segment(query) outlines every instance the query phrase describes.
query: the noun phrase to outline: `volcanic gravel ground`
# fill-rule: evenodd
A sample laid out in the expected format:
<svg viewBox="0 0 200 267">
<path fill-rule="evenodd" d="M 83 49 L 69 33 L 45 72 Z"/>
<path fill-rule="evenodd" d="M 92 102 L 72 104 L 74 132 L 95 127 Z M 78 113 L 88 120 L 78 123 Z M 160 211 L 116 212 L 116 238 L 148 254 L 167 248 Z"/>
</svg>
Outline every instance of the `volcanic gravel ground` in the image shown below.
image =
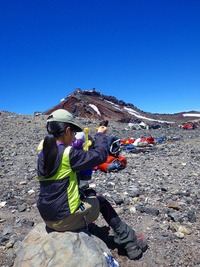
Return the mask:
<svg viewBox="0 0 200 267">
<path fill-rule="evenodd" d="M 104 173 L 99 170 L 94 171 L 90 186 L 95 188 L 97 192 L 104 195 L 112 204 L 123 220 L 138 232 L 142 232 L 148 240 L 149 248 L 139 261 L 131 261 L 114 246 L 111 250 L 113 255 L 121 267 L 138 266 L 158 267 L 173 266 L 200 266 L 200 168 L 200 127 L 194 130 L 183 130 L 176 126 L 154 130 L 130 130 L 126 124 L 111 121 L 109 123 L 107 135 L 116 136 L 122 139 L 153 136 L 155 140 L 160 137 L 166 137 L 163 142 L 142 147 L 138 147 L 134 150 L 126 151 L 122 150 L 121 155 L 127 158 L 127 167 L 119 172 Z M 46 133 L 45 126 L 46 116 L 34 117 L 30 115 L 18 115 L 10 113 L 3 113 L 0 118 L 1 135 L 0 140 L 0 176 L 1 180 L 0 187 L 0 266 L 12 266 L 15 255 L 12 248 L 17 240 L 22 240 L 34 225 L 42 221 L 36 207 L 36 201 L 39 190 L 39 185 L 36 179 L 37 146 Z M 100 122 L 80 118 L 79 120 L 82 125 L 93 128 L 97 126 Z M 100 215 L 96 223 L 100 226 L 107 225 Z M 91 131 L 91 136 L 95 133 Z"/>
</svg>

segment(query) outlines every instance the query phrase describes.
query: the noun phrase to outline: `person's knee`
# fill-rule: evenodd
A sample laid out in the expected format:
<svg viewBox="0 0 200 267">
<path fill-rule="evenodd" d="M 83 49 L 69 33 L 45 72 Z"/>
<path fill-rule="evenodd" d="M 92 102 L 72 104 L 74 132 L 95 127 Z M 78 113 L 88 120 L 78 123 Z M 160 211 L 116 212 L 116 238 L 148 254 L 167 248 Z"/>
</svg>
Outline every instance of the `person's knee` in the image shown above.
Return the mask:
<svg viewBox="0 0 200 267">
<path fill-rule="evenodd" d="M 83 201 L 86 202 L 86 207 L 88 204 L 91 205 L 91 208 L 87 214 L 86 213 L 87 222 L 90 223 L 94 221 L 98 218 L 100 210 L 100 207 L 98 199 L 95 197 L 90 197 L 92 198 L 87 198 Z"/>
</svg>

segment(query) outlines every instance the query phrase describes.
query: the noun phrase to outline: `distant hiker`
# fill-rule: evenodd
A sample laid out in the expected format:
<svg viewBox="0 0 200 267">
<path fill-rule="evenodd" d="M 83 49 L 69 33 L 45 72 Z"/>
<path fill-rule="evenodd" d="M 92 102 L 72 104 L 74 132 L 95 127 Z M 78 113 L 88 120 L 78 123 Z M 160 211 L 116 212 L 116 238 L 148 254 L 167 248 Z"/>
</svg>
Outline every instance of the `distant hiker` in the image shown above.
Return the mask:
<svg viewBox="0 0 200 267">
<path fill-rule="evenodd" d="M 45 138 L 40 152 L 38 156 L 37 178 L 40 183 L 40 192 L 37 202 L 37 206 L 41 216 L 46 224 L 47 232 L 56 231 L 61 232 L 78 230 L 85 227 L 92 231 L 93 222 L 98 218 L 100 211 L 105 220 L 114 231 L 114 241 L 125 248 L 129 258 L 135 260 L 141 258 L 143 253 L 147 248 L 147 244 L 142 235 L 136 235 L 134 230 L 124 222 L 120 218 L 111 205 L 103 196 L 97 195 L 94 190 L 89 191 L 86 195 L 81 195 L 80 192 L 76 173 L 85 170 L 91 169 L 107 160 L 107 139 L 105 134 L 107 129 L 107 126 L 99 126 L 94 137 L 94 147 L 88 151 L 77 149 L 69 145 L 73 140 L 76 133 L 83 131 L 77 123 L 71 113 L 63 109 L 58 109 L 49 115 L 47 119 L 47 134 Z"/>
</svg>

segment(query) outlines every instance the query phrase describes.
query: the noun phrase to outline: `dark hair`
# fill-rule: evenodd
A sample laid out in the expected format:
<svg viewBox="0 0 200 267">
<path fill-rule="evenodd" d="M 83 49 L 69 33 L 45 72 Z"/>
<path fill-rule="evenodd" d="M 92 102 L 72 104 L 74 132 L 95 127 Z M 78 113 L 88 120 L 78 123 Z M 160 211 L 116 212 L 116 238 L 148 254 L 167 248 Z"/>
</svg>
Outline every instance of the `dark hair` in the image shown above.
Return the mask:
<svg viewBox="0 0 200 267">
<path fill-rule="evenodd" d="M 45 137 L 43 145 L 44 164 L 43 169 L 45 175 L 49 175 L 52 171 L 54 168 L 55 163 L 58 156 L 58 148 L 56 142 L 56 138 L 63 135 L 64 134 L 67 127 L 70 127 L 72 132 L 74 128 L 72 124 L 67 123 L 63 122 L 58 122 L 54 121 L 52 122 L 48 122 L 46 127 L 47 129 L 48 135 Z"/>
</svg>

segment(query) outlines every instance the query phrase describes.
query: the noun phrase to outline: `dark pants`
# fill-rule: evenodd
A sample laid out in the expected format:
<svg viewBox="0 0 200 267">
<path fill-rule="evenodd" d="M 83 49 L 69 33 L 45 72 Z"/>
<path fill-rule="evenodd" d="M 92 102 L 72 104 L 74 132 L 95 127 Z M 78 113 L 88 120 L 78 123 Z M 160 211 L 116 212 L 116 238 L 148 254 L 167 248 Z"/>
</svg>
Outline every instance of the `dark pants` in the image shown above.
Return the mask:
<svg viewBox="0 0 200 267">
<path fill-rule="evenodd" d="M 100 195 L 96 195 L 96 194 L 95 190 L 91 189 L 85 189 L 83 193 L 83 198 L 87 199 L 87 197 L 92 201 L 93 199 L 90 197 L 94 197 L 94 200 L 98 199 L 100 208 L 100 212 L 108 224 L 114 231 L 114 239 L 117 244 L 121 245 L 125 245 L 129 243 L 130 242 L 134 242 L 136 239 L 135 231 L 129 226 L 124 222 L 122 221 L 114 209 L 108 201 L 104 197 Z M 76 224 L 72 230 L 72 224 L 67 225 L 66 221 L 70 219 L 71 218 L 66 218 L 66 219 L 59 222 L 62 226 L 57 225 L 59 223 L 53 222 L 49 222 L 49 224 L 47 228 L 47 232 L 52 232 L 48 230 L 52 230 L 54 229 L 58 231 L 58 229 L 55 229 L 55 225 L 52 225 L 52 223 L 56 224 L 56 228 L 57 227 L 60 226 L 60 231 L 73 230 L 80 229 L 78 228 L 84 227 L 84 225 L 80 226 L 80 225 L 76 226 Z M 79 222 L 80 221 L 77 217 L 76 220 L 75 219 L 75 215 L 77 214 L 73 214 L 72 217 L 75 221 Z M 94 207 L 93 202 L 92 206 L 96 211 L 98 207 Z M 77 216 L 81 216 L 80 211 L 77 215 Z M 93 221 L 91 217 L 89 221 Z M 95 219 L 97 217 L 94 217 L 94 221 Z M 87 204 L 86 202 L 85 205 Z M 92 211 L 91 214 L 92 216 Z M 94 215 L 97 216 L 99 215 Z"/>
<path fill-rule="evenodd" d="M 102 196 L 97 195 L 100 205 L 100 211 L 107 223 L 113 228 L 115 236 L 114 237 L 115 242 L 119 245 L 125 245 L 129 243 L 129 242 L 133 242 L 137 240 L 136 235 L 134 230 L 124 222 L 122 221 L 114 209 L 108 201 Z"/>
<path fill-rule="evenodd" d="M 96 191 L 90 188 L 87 189 L 83 191 L 84 197 L 87 197 L 96 196 L 96 197 L 99 201 L 100 208 L 100 212 L 104 218 L 105 220 L 108 224 L 110 226 L 113 228 L 120 222 L 120 219 L 118 215 L 114 209 L 111 205 L 106 199 L 106 198 L 100 195 L 96 194 Z"/>
</svg>

